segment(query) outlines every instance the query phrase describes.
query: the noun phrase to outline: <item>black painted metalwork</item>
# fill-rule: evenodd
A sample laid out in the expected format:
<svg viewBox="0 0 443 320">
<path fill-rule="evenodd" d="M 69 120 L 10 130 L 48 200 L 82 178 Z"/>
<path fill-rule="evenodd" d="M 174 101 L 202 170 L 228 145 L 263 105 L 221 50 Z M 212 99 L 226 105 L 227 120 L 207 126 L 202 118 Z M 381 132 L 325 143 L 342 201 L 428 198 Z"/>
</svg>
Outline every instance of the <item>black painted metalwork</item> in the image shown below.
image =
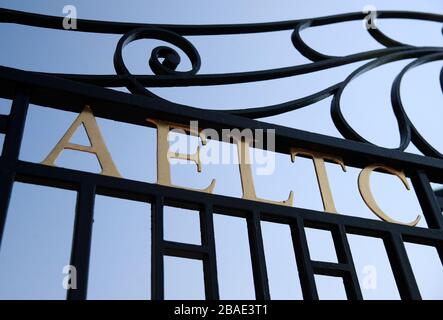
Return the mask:
<svg viewBox="0 0 443 320">
<path fill-rule="evenodd" d="M 369 34 L 386 48 L 339 57 L 328 56 L 314 50 L 302 39 L 300 32 L 307 28 L 363 19 L 367 15 L 359 12 L 325 17 L 262 24 L 193 26 L 122 23 L 87 20 L 77 20 L 78 31 L 115 34 L 122 34 L 114 55 L 115 75 L 82 75 L 37 73 L 0 66 L 0 96 L 13 100 L 11 113 L 7 116 L 0 116 L 0 132 L 7 135 L 0 160 L 0 241 L 3 234 L 13 182 L 18 181 L 74 190 L 78 193 L 71 263 L 78 268 L 78 289 L 68 291 L 68 299 L 86 299 L 95 194 L 149 202 L 152 206 L 152 254 L 151 261 L 152 285 L 151 299 L 164 299 L 164 272 L 163 259 L 165 255 L 203 260 L 206 299 L 219 299 L 213 219 L 214 212 L 246 218 L 251 253 L 256 297 L 260 299 L 272 299 L 269 290 L 260 221 L 270 221 L 287 224 L 290 228 L 303 295 L 305 299 L 318 299 L 314 275 L 319 274 L 343 278 L 348 299 L 363 299 L 347 238 L 347 233 L 381 238 L 384 242 L 401 297 L 405 299 L 420 299 L 420 293 L 404 247 L 404 241 L 436 247 L 443 264 L 443 194 L 432 190 L 430 182 L 443 183 L 443 156 L 421 136 L 403 109 L 400 93 L 401 79 L 411 68 L 443 58 L 443 47 L 416 47 L 402 43 L 390 38 L 378 29 L 369 29 Z M 149 126 L 145 119 L 149 117 L 188 125 L 190 120 L 198 120 L 200 128 L 226 129 L 263 128 L 274 129 L 276 133 L 276 151 L 288 154 L 292 146 L 316 150 L 341 157 L 347 165 L 362 168 L 375 162 L 403 170 L 412 181 L 429 228 L 412 227 L 372 220 L 203 193 L 22 161 L 18 157 L 29 103 L 62 110 L 80 112 L 85 104 L 91 105 L 96 116 L 128 123 Z M 203 86 L 252 82 L 295 76 L 365 60 L 370 60 L 342 81 L 309 96 L 277 105 L 219 111 L 205 110 L 173 103 L 153 94 L 146 87 Z M 312 62 L 307 64 L 270 70 L 224 74 L 198 74 L 201 61 L 198 51 L 185 36 L 254 33 L 293 29 L 291 40 L 295 48 Z M 340 97 L 345 87 L 359 75 L 384 64 L 410 58 L 416 59 L 402 70 L 393 83 L 391 93 L 392 107 L 398 122 L 401 140 L 396 149 L 381 148 L 370 143 L 360 136 L 343 117 L 340 107 Z M 263 123 L 252 119 L 279 114 L 305 107 L 332 95 L 331 114 L 336 127 L 346 139 L 340 139 L 280 126 Z M 166 204 L 200 211 L 201 245 L 193 245 L 163 240 L 163 208 Z M 162 39 L 183 50 L 190 60 L 193 68 L 186 72 L 175 71 L 181 59 L 174 49 L 165 46 L 157 47 L 152 51 L 149 64 L 155 75 L 132 75 L 125 66 L 122 51 L 127 44 L 138 39 Z M 338 263 L 311 260 L 304 227 L 329 230 L 333 237 Z M 0 9 L 0 22 L 18 24 L 63 30 L 61 18 L 4 9 Z M 377 13 L 378 18 L 410 19 L 443 22 L 443 15 L 411 12 L 382 11 Z M 412 141 L 425 156 L 403 153 Z M 115 87 L 126 86 L 133 94 L 124 93 L 101 87 Z M 443 90 L 443 69 L 440 81 Z"/>
</svg>

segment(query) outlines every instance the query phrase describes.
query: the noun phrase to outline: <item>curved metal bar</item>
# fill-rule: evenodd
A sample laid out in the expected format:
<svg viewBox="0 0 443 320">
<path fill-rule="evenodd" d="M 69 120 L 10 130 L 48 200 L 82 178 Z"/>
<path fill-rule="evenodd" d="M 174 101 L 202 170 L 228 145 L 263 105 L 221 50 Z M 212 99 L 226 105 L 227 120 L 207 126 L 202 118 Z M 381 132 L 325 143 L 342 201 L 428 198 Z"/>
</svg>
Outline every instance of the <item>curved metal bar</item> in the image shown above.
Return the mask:
<svg viewBox="0 0 443 320">
<path fill-rule="evenodd" d="M 376 26 L 375 28 L 367 28 L 367 30 L 372 37 L 378 42 L 382 45 L 387 47 L 404 46 L 410 46 L 408 45 L 403 43 L 395 40 L 385 34 Z M 375 11 L 376 18 L 378 18 L 379 14 Z"/>
<path fill-rule="evenodd" d="M 297 24 L 293 31 L 291 36 L 291 40 L 295 48 L 305 57 L 315 62 L 319 61 L 335 59 L 340 58 L 336 56 L 326 55 L 321 53 L 312 48 L 305 42 L 301 36 L 301 31 L 310 27 L 312 22 L 311 20 L 306 22 Z"/>
<path fill-rule="evenodd" d="M 151 54 L 150 63 L 151 68 L 156 74 L 180 76 L 189 76 L 197 73 L 200 68 L 201 63 L 199 54 L 195 47 L 185 38 L 170 31 L 161 29 L 143 28 L 138 28 L 124 35 L 118 42 L 114 55 L 114 65 L 117 73 L 126 77 L 130 81 L 127 85 L 128 89 L 133 93 L 138 94 L 144 94 L 153 97 L 158 97 L 147 89 L 135 78 L 131 74 L 124 63 L 123 54 L 124 47 L 134 41 L 141 39 L 152 39 L 163 40 L 175 45 L 181 49 L 188 57 L 191 61 L 192 67 L 190 71 L 184 72 L 174 71 L 179 62 L 179 56 L 176 51 L 168 47 L 163 46 L 154 48 Z M 165 59 L 161 64 L 158 59 L 161 54 Z"/>
<path fill-rule="evenodd" d="M 440 71 L 440 86 L 443 93 L 443 66 Z"/>
<path fill-rule="evenodd" d="M 392 105 L 396 114 L 398 113 L 400 118 L 404 120 L 411 129 L 411 139 L 415 146 L 425 155 L 434 157 L 443 158 L 443 154 L 438 151 L 427 142 L 425 138 L 422 137 L 418 130 L 417 130 L 408 116 L 403 106 L 400 91 L 402 81 L 405 74 L 410 70 L 418 66 L 435 61 L 443 60 L 443 52 L 435 53 L 434 54 L 426 55 L 415 60 L 409 64 L 405 66 L 402 70 L 396 77 L 392 85 L 391 90 L 391 97 Z M 440 74 L 440 80 L 441 86 L 443 81 L 442 76 L 442 71 Z"/>
<path fill-rule="evenodd" d="M 411 46 L 395 40 L 389 37 L 385 34 L 378 28 L 373 28 L 375 29 L 367 29 L 370 35 L 378 42 L 383 45 L 387 47 L 406 46 Z"/>
<path fill-rule="evenodd" d="M 250 33 L 256 33 L 289 30 L 294 30 L 297 23 L 304 22 L 310 20 L 312 27 L 325 25 L 340 22 L 345 22 L 354 20 L 363 19 L 365 15 L 361 12 L 354 12 L 307 19 L 301 19 L 264 23 L 234 24 L 204 25 L 187 25 L 133 23 L 101 21 L 97 20 L 77 19 L 77 28 L 75 31 L 100 33 L 117 34 L 124 34 L 134 29 L 142 27 L 149 28 L 159 28 L 169 30 L 184 36 L 207 35 L 220 35 Z M 15 23 L 25 25 L 47 28 L 63 30 L 63 17 L 54 16 L 25 12 L 10 9 L 0 8 L 0 22 Z M 402 11 L 378 11 L 377 18 L 386 18 L 409 19 L 443 22 L 443 15 L 420 12 Z"/>
<path fill-rule="evenodd" d="M 295 27 L 293 32 L 291 36 L 291 40 L 295 48 L 304 56 L 314 62 L 331 59 L 339 58 L 339 56 L 335 56 L 323 54 L 312 48 L 305 42 L 301 36 L 301 31 L 313 27 L 320 26 L 325 24 L 314 23 L 315 19 L 310 19 L 306 21 L 298 23 Z M 375 28 L 367 28 L 368 33 L 379 43 L 386 47 L 413 47 L 413 46 L 399 42 L 391 38 L 386 35 L 377 27 Z M 366 13 L 356 13 L 347 15 L 341 20 L 334 19 L 329 19 L 327 25 L 338 23 L 360 20 L 366 19 Z M 379 16 L 377 13 L 377 18 Z"/>
<path fill-rule="evenodd" d="M 294 46 L 301 54 L 312 61 L 319 61 L 338 58 L 338 56 L 326 55 L 317 51 L 309 46 L 303 39 L 301 36 L 301 31 L 313 27 L 365 19 L 367 15 L 366 13 L 352 13 L 339 16 L 324 17 L 318 19 L 307 19 L 306 21 L 297 23 L 291 36 L 291 39 Z M 375 13 L 377 18 L 386 18 L 424 20 L 428 21 L 441 22 L 438 16 L 432 15 L 432 17 L 422 13 L 400 12 L 379 11 Z M 368 33 L 372 36 L 372 38 L 387 48 L 398 47 L 414 47 L 414 46 L 400 42 L 388 36 L 380 30 L 377 26 L 376 28 L 367 28 Z"/>
<path fill-rule="evenodd" d="M 275 105 L 262 107 L 227 110 L 223 110 L 225 112 L 253 119 L 268 117 L 296 110 L 320 101 L 334 94 L 338 89 L 340 84 L 335 84 L 325 89 L 311 95 L 298 99 Z"/>
<path fill-rule="evenodd" d="M 350 82 L 362 74 L 382 65 L 395 61 L 419 57 L 424 55 L 426 56 L 435 53 L 437 51 L 424 48 L 416 48 L 397 53 L 377 59 L 366 64 L 357 69 L 353 72 L 343 81 L 335 94 L 331 104 L 331 116 L 336 127 L 345 138 L 366 143 L 370 143 L 355 131 L 352 127 L 346 120 L 341 110 L 341 106 L 340 102 L 343 91 Z M 400 145 L 395 149 L 404 151 L 411 141 L 411 131 L 410 122 L 405 115 L 394 103 L 393 106 L 394 113 L 397 120 L 400 136 Z M 443 49 L 438 49 L 439 54 L 443 54 Z"/>
<path fill-rule="evenodd" d="M 179 75 L 175 76 L 165 75 L 130 75 L 145 86 L 152 87 L 174 87 L 197 86 L 207 86 L 246 83 L 251 82 L 271 80 L 301 75 L 324 70 L 357 62 L 385 56 L 397 52 L 405 51 L 405 48 L 385 48 L 358 53 L 317 62 L 287 67 L 256 71 L 219 74 L 204 74 L 186 75 L 186 77 Z M 108 87 L 121 87 L 126 85 L 128 78 L 126 75 L 88 75 L 74 74 L 52 73 L 44 73 L 46 74 L 65 78 L 70 80 L 79 81 L 91 84 Z M 429 47 L 437 49 L 439 47 Z"/>
</svg>

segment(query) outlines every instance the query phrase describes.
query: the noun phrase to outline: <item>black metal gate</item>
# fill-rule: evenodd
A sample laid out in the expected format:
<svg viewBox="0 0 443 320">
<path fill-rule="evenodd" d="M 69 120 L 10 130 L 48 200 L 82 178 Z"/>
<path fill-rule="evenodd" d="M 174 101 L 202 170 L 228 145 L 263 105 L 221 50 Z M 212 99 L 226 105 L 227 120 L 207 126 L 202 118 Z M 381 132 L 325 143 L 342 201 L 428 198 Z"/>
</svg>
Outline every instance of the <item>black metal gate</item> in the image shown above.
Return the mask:
<svg viewBox="0 0 443 320">
<path fill-rule="evenodd" d="M 136 24 L 78 20 L 78 31 L 123 34 L 115 52 L 114 61 L 117 75 L 79 75 L 35 73 L 0 66 L 0 96 L 13 100 L 10 116 L 0 115 L 0 132 L 6 134 L 3 150 L 0 160 L 0 236 L 3 232 L 13 183 L 17 181 L 75 190 L 78 194 L 71 262 L 78 269 L 78 289 L 68 291 L 68 299 L 86 299 L 93 216 L 94 198 L 97 194 L 147 202 L 152 204 L 152 299 L 164 299 L 163 255 L 203 260 L 206 299 L 219 299 L 213 224 L 213 212 L 246 218 L 252 261 L 256 299 L 270 299 L 260 222 L 269 221 L 283 223 L 290 226 L 303 295 L 305 299 L 319 299 L 313 275 L 318 274 L 343 278 L 348 299 L 363 299 L 346 234 L 356 234 L 383 239 L 401 298 L 406 299 L 421 299 L 420 293 L 404 245 L 404 241 L 436 247 L 443 263 L 443 197 L 438 197 L 431 188 L 430 182 L 443 183 L 443 160 L 441 155 L 421 137 L 403 110 L 399 90 L 402 77 L 411 67 L 443 58 L 443 47 L 415 47 L 400 43 L 382 33 L 379 29 L 368 29 L 369 33 L 386 48 L 343 57 L 326 56 L 310 48 L 301 38 L 300 31 L 305 28 L 362 19 L 367 16 L 361 12 L 319 18 L 260 24 L 192 26 Z M 291 145 L 342 157 L 346 164 L 359 168 L 378 163 L 402 170 L 413 182 L 428 228 L 420 228 L 391 223 L 253 201 L 187 190 L 22 161 L 18 157 L 29 103 L 52 108 L 80 113 L 85 105 L 90 105 L 96 116 L 151 127 L 145 119 L 152 118 L 185 124 L 197 119 L 200 126 L 220 131 L 225 128 L 276 129 L 276 151 L 289 154 Z M 350 63 L 373 59 L 344 80 L 311 96 L 281 104 L 251 109 L 223 111 L 205 111 L 172 103 L 156 96 L 144 87 L 154 87 L 230 84 L 266 80 L 303 74 Z M 292 40 L 295 47 L 313 62 L 303 65 L 262 71 L 215 75 L 197 75 L 200 64 L 199 54 L 184 36 L 191 35 L 211 35 L 268 32 L 293 29 Z M 401 145 L 396 149 L 388 149 L 375 146 L 364 140 L 349 126 L 340 111 L 340 96 L 344 87 L 357 75 L 382 64 L 408 58 L 417 58 L 399 74 L 393 85 L 392 99 L 401 134 Z M 252 119 L 279 114 L 306 106 L 329 96 L 334 96 L 331 108 L 332 119 L 346 140 L 275 125 L 265 124 Z M 127 43 L 142 38 L 160 39 L 170 42 L 184 51 L 192 61 L 192 70 L 178 73 L 175 68 L 179 62 L 178 54 L 170 47 L 156 47 L 151 56 L 150 65 L 156 75 L 137 76 L 129 73 L 123 62 L 122 49 Z M 163 206 L 170 205 L 199 210 L 202 245 L 195 245 L 166 241 L 163 236 Z M 314 261 L 310 258 L 304 226 L 332 231 L 338 263 Z M 62 18 L 39 15 L 0 9 L 0 21 L 62 30 Z M 443 16 L 431 14 L 387 11 L 378 13 L 378 18 L 401 18 L 443 22 Z M 422 156 L 402 152 L 411 141 L 426 155 Z M 104 88 L 126 86 L 134 95 Z"/>
</svg>

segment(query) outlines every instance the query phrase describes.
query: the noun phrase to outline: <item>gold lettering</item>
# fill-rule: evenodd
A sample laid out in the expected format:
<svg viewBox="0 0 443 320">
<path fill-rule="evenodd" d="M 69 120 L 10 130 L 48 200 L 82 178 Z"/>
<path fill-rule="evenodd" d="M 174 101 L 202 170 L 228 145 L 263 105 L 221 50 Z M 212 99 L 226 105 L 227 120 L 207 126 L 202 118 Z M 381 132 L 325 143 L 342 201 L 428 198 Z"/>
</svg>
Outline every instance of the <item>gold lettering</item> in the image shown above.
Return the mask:
<svg viewBox="0 0 443 320">
<path fill-rule="evenodd" d="M 181 129 L 192 134 L 200 137 L 202 145 L 206 145 L 206 137 L 200 132 L 195 132 L 195 128 L 169 122 L 152 119 L 147 119 L 147 121 L 155 124 L 157 128 L 157 183 L 162 185 L 182 188 L 197 191 L 212 193 L 215 187 L 216 181 L 214 178 L 208 187 L 203 189 L 196 189 L 186 188 L 179 186 L 172 185 L 171 178 L 171 173 L 169 159 L 173 158 L 190 161 L 194 162 L 196 164 L 198 173 L 202 171 L 202 165 L 200 159 L 200 146 L 198 146 L 196 152 L 193 154 L 186 154 L 169 151 L 168 135 L 171 128 Z"/>
<path fill-rule="evenodd" d="M 308 156 L 312 158 L 321 195 L 324 209 L 326 212 L 333 213 L 337 213 L 330 186 L 325 165 L 325 159 L 332 161 L 339 164 L 344 172 L 346 172 L 346 168 L 344 163 L 341 158 L 330 155 L 312 151 L 308 151 L 303 149 L 297 148 L 291 148 L 291 161 L 294 162 L 297 154 Z"/>
<path fill-rule="evenodd" d="M 401 224 L 411 226 L 416 226 L 420 220 L 420 214 L 414 221 L 407 223 L 403 223 L 399 221 L 395 220 L 382 211 L 376 202 L 371 191 L 370 186 L 370 176 L 373 171 L 378 169 L 394 175 L 398 177 L 403 183 L 407 190 L 410 190 L 409 184 L 403 171 L 398 171 L 392 168 L 379 164 L 374 164 L 364 168 L 360 173 L 358 179 L 358 185 L 360 193 L 363 199 L 366 204 L 371 210 L 374 213 L 383 220 L 388 222 Z"/>
<path fill-rule="evenodd" d="M 294 199 L 293 191 L 290 191 L 288 199 L 283 201 L 275 201 L 259 198 L 257 197 L 255 189 L 254 184 L 251 167 L 251 162 L 249 153 L 250 151 L 250 145 L 247 139 L 238 138 L 234 136 L 233 137 L 237 144 L 238 155 L 239 161 L 239 167 L 241 179 L 242 188 L 243 192 L 243 198 L 245 199 L 280 205 L 289 206 L 293 206 L 293 197 Z"/>
<path fill-rule="evenodd" d="M 121 177 L 121 176 L 116 167 L 106 146 L 94 116 L 90 107 L 86 105 L 84 109 L 72 124 L 58 143 L 42 163 L 46 165 L 55 166 L 55 161 L 64 149 L 69 149 L 84 152 L 95 154 L 102 170 L 100 174 Z M 70 143 L 71 138 L 80 125 L 83 125 L 87 134 L 91 146 L 86 146 Z"/>
</svg>

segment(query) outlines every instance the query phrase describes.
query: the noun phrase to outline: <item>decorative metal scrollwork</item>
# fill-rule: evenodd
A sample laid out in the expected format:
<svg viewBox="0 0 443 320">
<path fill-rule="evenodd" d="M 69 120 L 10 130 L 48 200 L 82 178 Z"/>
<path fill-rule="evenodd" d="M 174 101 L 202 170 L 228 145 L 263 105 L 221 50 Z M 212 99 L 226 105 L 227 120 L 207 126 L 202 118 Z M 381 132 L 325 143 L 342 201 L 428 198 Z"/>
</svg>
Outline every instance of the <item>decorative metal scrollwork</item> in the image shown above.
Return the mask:
<svg viewBox="0 0 443 320">
<path fill-rule="evenodd" d="M 193 68 L 189 71 L 183 72 L 176 71 L 176 68 L 180 62 L 180 56 L 174 49 L 164 46 L 160 46 L 153 49 L 149 60 L 149 64 L 152 70 L 156 75 L 183 76 L 191 76 L 196 74 L 200 68 L 201 63 L 199 54 L 195 47 L 185 38 L 177 34 L 164 29 L 144 28 L 138 28 L 126 33 L 120 40 L 117 45 L 114 56 L 114 65 L 117 73 L 128 79 L 127 87 L 133 94 L 144 94 L 148 96 L 160 98 L 145 88 L 143 84 L 138 81 L 137 77 L 132 75 L 127 68 L 124 62 L 123 55 L 123 50 L 125 46 L 134 41 L 141 39 L 154 39 L 166 41 L 178 47 L 187 55 L 191 62 Z M 159 62 L 159 58 L 164 58 L 163 62 Z"/>
<path fill-rule="evenodd" d="M 414 58 L 397 76 L 392 85 L 391 92 L 392 107 L 397 121 L 400 134 L 400 141 L 397 150 L 405 150 L 411 142 L 425 155 L 434 157 L 443 158 L 442 154 L 433 147 L 422 137 L 405 112 L 400 94 L 400 86 L 404 75 L 413 68 L 422 64 L 443 59 L 443 47 L 418 47 L 402 43 L 386 35 L 378 28 L 367 28 L 369 34 L 385 48 L 362 52 L 345 56 L 333 56 L 324 54 L 313 49 L 301 38 L 301 31 L 309 28 L 365 19 L 366 13 L 357 12 L 316 18 L 269 23 L 230 25 L 165 25 L 122 23 L 88 20 L 78 20 L 78 31 L 101 33 L 122 34 L 114 53 L 114 64 L 117 75 L 94 75 L 52 74 L 60 77 L 106 87 L 126 87 L 133 93 L 165 100 L 148 90 L 147 87 L 207 86 L 244 83 L 269 80 L 306 74 L 356 62 L 371 60 L 358 68 L 342 81 L 308 96 L 278 104 L 251 108 L 235 109 L 221 111 L 253 119 L 272 116 L 302 108 L 332 96 L 331 115 L 335 125 L 344 138 L 366 143 L 370 143 L 355 131 L 342 114 L 340 103 L 342 93 L 350 82 L 362 74 L 382 65 L 396 61 Z M 196 35 L 213 35 L 270 32 L 270 31 L 293 30 L 291 40 L 295 48 L 312 62 L 305 64 L 274 69 L 220 74 L 198 74 L 201 63 L 200 56 L 197 50 L 185 36 Z M 130 73 L 124 62 L 123 50 L 126 45 L 138 39 L 152 39 L 163 40 L 181 49 L 191 62 L 191 70 L 181 72 L 176 70 L 181 60 L 179 55 L 172 47 L 160 46 L 152 50 L 149 65 L 155 75 L 135 75 Z M 0 22 L 15 23 L 63 30 L 62 25 L 62 18 L 4 9 L 0 9 Z M 443 22 L 443 15 L 414 12 L 390 11 L 379 11 L 376 18 L 403 19 Z M 440 85 L 443 91 L 443 68 L 440 75 Z"/>
</svg>

